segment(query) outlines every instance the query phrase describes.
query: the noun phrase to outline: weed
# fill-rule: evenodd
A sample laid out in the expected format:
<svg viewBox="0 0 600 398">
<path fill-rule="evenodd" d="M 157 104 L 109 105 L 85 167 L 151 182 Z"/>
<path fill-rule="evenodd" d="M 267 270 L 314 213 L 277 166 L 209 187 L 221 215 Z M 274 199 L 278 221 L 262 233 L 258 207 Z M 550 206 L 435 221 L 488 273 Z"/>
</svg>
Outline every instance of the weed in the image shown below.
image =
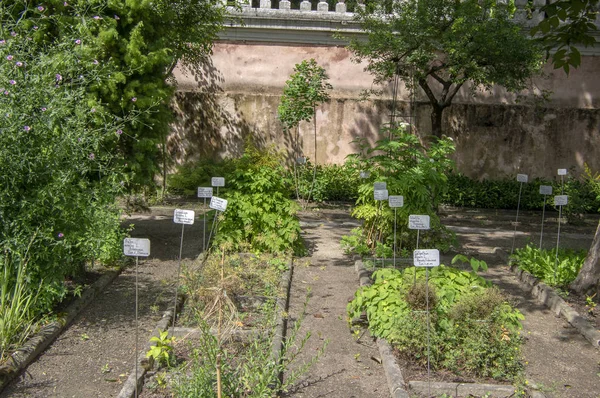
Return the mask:
<svg viewBox="0 0 600 398">
<path fill-rule="evenodd" d="M 150 341 L 155 343 L 146 354 L 146 358 L 151 358 L 160 366 L 166 365 L 167 367 L 171 366 L 173 350 L 173 346 L 175 341 L 175 336 L 168 337 L 168 330 L 164 330 L 166 331 L 161 331 L 158 337 L 155 336 L 151 337 Z"/>
</svg>

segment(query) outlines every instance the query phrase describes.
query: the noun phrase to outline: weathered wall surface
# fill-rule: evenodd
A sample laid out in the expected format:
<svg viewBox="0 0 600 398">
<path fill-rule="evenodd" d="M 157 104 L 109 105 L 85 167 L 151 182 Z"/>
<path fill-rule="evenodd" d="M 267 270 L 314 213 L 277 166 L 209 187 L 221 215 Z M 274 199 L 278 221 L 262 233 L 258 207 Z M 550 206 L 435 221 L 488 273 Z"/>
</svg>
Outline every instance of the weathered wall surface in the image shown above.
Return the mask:
<svg viewBox="0 0 600 398">
<path fill-rule="evenodd" d="M 293 71 L 294 65 L 308 58 L 315 58 L 329 73 L 334 88 L 331 101 L 319 108 L 317 115 L 317 163 L 340 163 L 357 149 L 350 142 L 359 135 L 373 142 L 377 139 L 379 128 L 388 121 L 391 107 L 389 87 L 374 87 L 371 76 L 363 71 L 364 66 L 352 62 L 350 53 L 344 47 L 218 42 L 210 63 L 194 73 L 177 72 L 179 90 L 174 106 L 178 116 L 168 143 L 178 162 L 205 156 L 216 158 L 239 154 L 244 138 L 251 137 L 260 144 L 275 143 L 291 152 L 293 137 L 285 135 L 277 119 L 277 109 L 285 82 Z M 444 131 L 457 142 L 456 160 L 459 171 L 476 178 L 499 177 L 523 172 L 535 177 L 553 177 L 557 168 L 568 168 L 579 174 L 585 161 L 595 170 L 600 170 L 600 61 L 600 57 L 589 56 L 584 58 L 582 66 L 567 78 L 562 72 L 546 68 L 548 78 L 536 80 L 537 88 L 554 90 L 550 102 L 539 105 L 529 93 L 523 93 L 524 101 L 518 103 L 516 95 L 507 93 L 501 88 L 494 88 L 491 93 L 477 90 L 472 97 L 468 87 L 461 91 L 444 115 Z M 428 132 L 429 110 L 423 94 L 417 92 L 414 122 L 420 132 Z M 313 123 L 301 123 L 300 140 L 306 157 L 315 159 Z M 383 95 L 377 99 L 359 102 L 360 92 L 369 89 L 384 89 Z M 400 114 L 409 114 L 409 92 L 400 87 Z"/>
</svg>

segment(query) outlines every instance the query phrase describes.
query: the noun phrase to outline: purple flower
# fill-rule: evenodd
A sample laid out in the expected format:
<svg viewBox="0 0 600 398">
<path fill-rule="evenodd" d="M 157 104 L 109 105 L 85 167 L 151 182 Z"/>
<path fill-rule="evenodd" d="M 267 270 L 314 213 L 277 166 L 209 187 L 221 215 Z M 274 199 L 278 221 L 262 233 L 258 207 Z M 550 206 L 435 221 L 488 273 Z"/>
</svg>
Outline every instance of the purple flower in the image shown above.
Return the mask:
<svg viewBox="0 0 600 398">
<path fill-rule="evenodd" d="M 93 19 L 98 20 L 103 19 L 99 16 L 94 16 Z"/>
<path fill-rule="evenodd" d="M 118 15 L 114 15 L 114 19 L 116 20 L 120 20 L 120 17 Z"/>
<path fill-rule="evenodd" d="M 16 64 L 17 67 L 22 67 L 23 65 L 24 64 L 20 61 L 17 61 Z"/>
<path fill-rule="evenodd" d="M 78 142 L 82 142 L 82 138 L 79 137 L 78 140 Z"/>
<path fill-rule="evenodd" d="M 13 31 L 11 31 L 11 36 L 15 37 L 16 35 L 17 37 L 17 33 Z"/>
<path fill-rule="evenodd" d="M 4 90 L 3 93 L 5 95 L 9 95 L 9 91 L 8 90 Z"/>
<path fill-rule="evenodd" d="M 117 135 L 119 135 L 123 134 L 123 131 L 120 129 L 119 128 L 116 132 Z"/>
<path fill-rule="evenodd" d="M 3 39 L 1 40 L 0 41 L 0 45 L 3 45 L 7 42 Z"/>
<path fill-rule="evenodd" d="M 96 112 L 96 108 L 92 108 L 91 111 L 93 113 L 95 113 Z"/>
<path fill-rule="evenodd" d="M 38 30 L 38 26 L 33 26 L 34 31 L 35 30 Z"/>
<path fill-rule="evenodd" d="M 11 60 L 13 59 L 13 56 L 11 55 L 9 55 L 5 58 L 10 61 Z"/>
<path fill-rule="evenodd" d="M 81 40 L 80 39 L 76 39 L 75 42 L 76 46 L 77 45 L 81 44 Z"/>
<path fill-rule="evenodd" d="M 94 60 L 93 63 L 94 65 L 98 65 L 99 64 L 98 60 Z"/>
<path fill-rule="evenodd" d="M 62 76 L 60 74 L 56 74 L 55 77 L 57 81 L 61 81 L 62 80 Z"/>
<path fill-rule="evenodd" d="M 30 126 L 27 126 L 27 125 L 23 127 L 24 131 L 28 131 L 27 132 L 31 130 Z"/>
<path fill-rule="evenodd" d="M 64 234 L 61 232 L 57 234 L 57 237 L 60 239 L 64 237 Z"/>
<path fill-rule="evenodd" d="M 69 3 L 65 2 L 64 1 L 63 6 L 68 6 L 68 4 Z"/>
<path fill-rule="evenodd" d="M 48 109 L 46 107 L 42 107 L 41 110 L 43 112 L 44 112 Z"/>
<path fill-rule="evenodd" d="M 95 158 L 95 154 L 94 153 L 90 153 L 89 155 L 89 159 L 92 160 L 96 159 Z"/>
<path fill-rule="evenodd" d="M 40 12 L 44 11 L 44 7 L 42 6 L 38 6 L 37 8 Z"/>
<path fill-rule="evenodd" d="M 131 100 L 132 102 L 136 102 L 137 101 L 137 97 L 133 97 Z"/>
<path fill-rule="evenodd" d="M 12 85 L 16 85 L 16 81 L 14 80 L 9 80 L 9 83 Z"/>
</svg>

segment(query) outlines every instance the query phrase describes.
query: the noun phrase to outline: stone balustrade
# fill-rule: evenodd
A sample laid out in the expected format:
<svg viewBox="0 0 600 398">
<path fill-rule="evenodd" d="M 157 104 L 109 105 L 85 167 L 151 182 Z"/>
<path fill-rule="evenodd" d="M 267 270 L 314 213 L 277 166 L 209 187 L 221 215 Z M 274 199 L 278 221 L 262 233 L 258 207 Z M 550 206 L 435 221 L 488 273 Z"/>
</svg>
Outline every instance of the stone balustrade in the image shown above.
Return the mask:
<svg viewBox="0 0 600 398">
<path fill-rule="evenodd" d="M 349 10 L 345 0 L 337 0 L 334 10 L 327 1 L 319 1 L 316 6 L 316 10 L 312 10 L 312 2 L 304 0 L 299 5 L 299 9 L 291 9 L 292 4 L 290 0 L 239 0 L 241 7 L 228 7 L 229 18 L 226 24 L 226 28 L 220 35 L 221 40 L 247 40 L 265 42 L 296 43 L 326 45 L 343 45 L 345 41 L 338 38 L 334 38 L 332 34 L 337 33 L 339 37 L 353 37 L 361 34 L 360 25 L 356 22 L 354 10 Z M 514 20 L 523 25 L 526 29 L 535 26 L 543 19 L 544 15 L 537 10 L 546 3 L 546 0 L 533 0 L 530 6 L 529 0 L 515 0 L 516 10 Z M 581 51 L 585 54 L 599 55 L 600 51 L 598 46 Z M 357 0 L 355 7 L 364 7 L 365 0 Z M 600 12 L 596 20 L 596 25 L 600 27 Z M 593 33 L 599 36 L 600 30 Z M 533 4 L 533 10 L 529 8 Z"/>
</svg>

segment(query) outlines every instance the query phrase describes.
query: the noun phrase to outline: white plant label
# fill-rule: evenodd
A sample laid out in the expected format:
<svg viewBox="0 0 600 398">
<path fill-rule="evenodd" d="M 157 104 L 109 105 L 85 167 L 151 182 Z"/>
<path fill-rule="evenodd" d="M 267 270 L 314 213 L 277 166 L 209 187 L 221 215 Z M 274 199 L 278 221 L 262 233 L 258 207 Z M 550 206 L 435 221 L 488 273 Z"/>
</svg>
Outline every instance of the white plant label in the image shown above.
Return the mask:
<svg viewBox="0 0 600 398">
<path fill-rule="evenodd" d="M 212 197 L 213 193 L 213 188 L 211 187 L 198 187 L 197 190 L 197 197 L 200 198 L 208 198 Z"/>
<path fill-rule="evenodd" d="M 387 200 L 388 198 L 388 190 L 384 189 L 385 190 L 375 190 L 374 193 L 374 199 L 377 200 Z"/>
<path fill-rule="evenodd" d="M 225 181 L 224 177 L 212 177 L 211 180 L 211 185 L 214 187 L 224 187 L 225 185 Z"/>
<path fill-rule="evenodd" d="M 439 253 L 438 249 L 422 249 L 418 250 L 413 250 L 413 259 L 415 267 L 435 267 L 440 265 Z"/>
<path fill-rule="evenodd" d="M 553 191 L 553 187 L 551 186 L 541 185 L 539 188 L 539 193 L 543 195 L 551 195 Z"/>
<path fill-rule="evenodd" d="M 223 212 L 226 210 L 228 202 L 226 199 L 224 199 L 217 197 L 213 196 L 211 199 L 209 206 L 212 209 Z"/>
<path fill-rule="evenodd" d="M 389 206 L 392 208 L 403 207 L 404 201 L 403 203 L 404 199 L 403 196 L 399 196 L 394 195 L 390 196 L 389 197 Z"/>
<path fill-rule="evenodd" d="M 123 244 L 123 252 L 125 256 L 144 257 L 148 257 L 150 254 L 150 240 L 143 238 L 125 238 Z"/>
<path fill-rule="evenodd" d="M 554 198 L 554 205 L 557 206 L 564 206 L 568 204 L 568 196 L 566 195 L 556 195 Z"/>
<path fill-rule="evenodd" d="M 306 157 L 298 157 L 296 160 L 298 164 L 306 164 Z"/>
<path fill-rule="evenodd" d="M 409 215 L 409 229 L 426 230 L 430 229 L 430 216 L 428 215 Z"/>
<path fill-rule="evenodd" d="M 189 210 L 175 209 L 174 213 L 174 217 L 173 219 L 174 223 L 181 224 L 192 225 L 194 222 L 195 213 L 193 210 Z"/>
<path fill-rule="evenodd" d="M 517 181 L 523 183 L 527 183 L 528 181 L 528 175 L 524 174 L 517 174 Z"/>
<path fill-rule="evenodd" d="M 360 171 L 360 178 L 365 179 L 370 177 L 370 172 L 366 171 Z"/>
<path fill-rule="evenodd" d="M 375 191 L 380 190 L 385 190 L 387 189 L 387 185 L 386 182 L 375 182 L 374 185 L 374 189 Z"/>
<path fill-rule="evenodd" d="M 558 175 L 562 176 L 567 175 L 567 169 L 558 169 Z"/>
</svg>

